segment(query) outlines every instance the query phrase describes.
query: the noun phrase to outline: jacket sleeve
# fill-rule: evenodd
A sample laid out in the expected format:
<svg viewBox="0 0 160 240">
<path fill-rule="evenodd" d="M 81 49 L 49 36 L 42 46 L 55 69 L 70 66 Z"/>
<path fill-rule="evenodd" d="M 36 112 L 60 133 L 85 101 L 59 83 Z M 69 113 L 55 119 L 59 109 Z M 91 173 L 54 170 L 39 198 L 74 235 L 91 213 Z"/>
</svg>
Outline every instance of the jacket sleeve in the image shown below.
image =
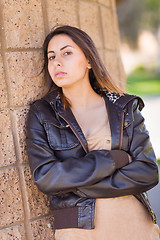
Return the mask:
<svg viewBox="0 0 160 240">
<path fill-rule="evenodd" d="M 97 198 L 104 197 L 108 198 L 121 196 L 133 194 L 138 194 L 146 191 L 150 189 L 155 186 L 158 182 L 158 168 L 156 162 L 156 158 L 152 146 L 150 142 L 149 136 L 144 123 L 144 119 L 141 114 L 138 107 L 137 100 L 133 102 L 132 110 L 134 122 L 133 120 L 133 126 L 130 146 L 130 150 L 129 152 L 132 158 L 132 162 L 115 171 L 112 175 L 106 177 L 102 180 L 87 187 L 82 187 L 76 190 L 79 196 L 86 196 L 92 198 Z"/>
<path fill-rule="evenodd" d="M 47 194 L 53 194 L 65 191 L 71 191 L 72 189 L 84 186 L 90 186 L 106 177 L 111 175 L 119 168 L 127 164 L 129 160 L 128 155 L 125 151 L 118 151 L 97 150 L 87 153 L 84 157 L 78 158 L 73 157 L 62 161 L 56 158 L 53 150 L 49 146 L 46 133 L 42 123 L 41 115 L 33 104 L 28 115 L 26 127 L 27 131 L 26 142 L 26 147 L 30 166 L 34 181 L 39 189 L 41 191 Z M 119 155 L 120 153 L 123 161 L 119 161 Z"/>
</svg>

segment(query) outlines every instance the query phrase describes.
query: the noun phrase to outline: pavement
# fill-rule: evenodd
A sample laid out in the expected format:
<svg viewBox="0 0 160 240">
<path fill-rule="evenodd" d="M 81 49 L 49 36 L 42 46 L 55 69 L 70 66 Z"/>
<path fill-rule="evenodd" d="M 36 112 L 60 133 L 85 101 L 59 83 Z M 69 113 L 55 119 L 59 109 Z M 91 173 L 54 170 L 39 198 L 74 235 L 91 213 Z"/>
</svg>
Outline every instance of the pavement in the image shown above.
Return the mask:
<svg viewBox="0 0 160 240">
<path fill-rule="evenodd" d="M 151 141 L 157 158 L 160 158 L 160 94 L 159 96 L 145 97 L 143 98 L 145 105 L 144 110 L 143 108 L 142 113 L 145 119 L 145 123 L 148 131 L 149 131 Z"/>
<path fill-rule="evenodd" d="M 155 187 L 148 191 L 148 197 L 152 207 L 156 215 L 157 219 L 157 223 L 159 226 L 160 229 L 160 182 L 159 184 L 155 186 Z M 159 180 L 160 178 L 160 164 L 159 166 Z"/>
<path fill-rule="evenodd" d="M 147 97 L 143 98 L 145 104 L 145 108 L 142 111 L 142 113 L 145 119 L 145 123 L 150 135 L 150 138 L 157 158 L 160 158 L 160 96 L 156 96 L 152 97 Z M 160 183 L 152 189 L 148 191 L 148 196 L 152 207 L 155 213 L 157 218 L 157 222 L 160 228 Z M 160 178 L 160 164 L 159 166 L 159 180 Z"/>
</svg>

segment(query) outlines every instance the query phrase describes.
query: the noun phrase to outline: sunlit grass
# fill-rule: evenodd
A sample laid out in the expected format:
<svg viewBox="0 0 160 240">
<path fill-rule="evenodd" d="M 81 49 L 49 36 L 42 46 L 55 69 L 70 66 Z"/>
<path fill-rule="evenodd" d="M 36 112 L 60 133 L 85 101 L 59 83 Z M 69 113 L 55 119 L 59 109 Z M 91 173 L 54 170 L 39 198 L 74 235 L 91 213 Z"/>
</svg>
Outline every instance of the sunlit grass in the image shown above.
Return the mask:
<svg viewBox="0 0 160 240">
<path fill-rule="evenodd" d="M 160 164 L 160 158 L 158 158 L 157 161 L 158 164 Z"/>
<path fill-rule="evenodd" d="M 133 72 L 128 75 L 127 80 L 127 86 L 126 90 L 128 93 L 142 96 L 147 95 L 160 95 L 160 76 L 157 75 L 153 72 L 149 71 L 142 67 L 137 67 Z"/>
</svg>

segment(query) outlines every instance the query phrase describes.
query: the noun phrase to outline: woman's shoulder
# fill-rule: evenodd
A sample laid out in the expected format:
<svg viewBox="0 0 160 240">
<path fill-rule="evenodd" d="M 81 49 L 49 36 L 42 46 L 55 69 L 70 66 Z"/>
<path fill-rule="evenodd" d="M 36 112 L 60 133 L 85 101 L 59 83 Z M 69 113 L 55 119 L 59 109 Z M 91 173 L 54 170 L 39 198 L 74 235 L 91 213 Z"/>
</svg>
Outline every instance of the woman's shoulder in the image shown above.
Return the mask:
<svg viewBox="0 0 160 240">
<path fill-rule="evenodd" d="M 49 107 L 53 101 L 56 97 L 54 95 L 56 94 L 53 92 L 51 92 L 47 94 L 46 95 L 39 99 L 37 99 L 30 103 L 30 108 L 33 109 L 31 108 L 35 109 L 39 109 Z"/>
<path fill-rule="evenodd" d="M 55 109 L 52 103 L 53 103 L 54 99 L 53 94 L 50 93 L 41 98 L 36 100 L 31 103 L 30 104 L 29 113 L 28 111 L 28 116 L 32 116 L 36 115 L 38 119 L 43 122 L 44 119 L 48 119 L 52 118 L 52 122 L 56 114 L 54 110 Z"/>
<path fill-rule="evenodd" d="M 121 97 L 120 104 L 121 104 L 125 106 L 127 105 L 132 107 L 133 109 L 137 108 L 141 111 L 144 107 L 144 103 L 141 97 L 136 95 L 125 94 Z"/>
<path fill-rule="evenodd" d="M 44 111 L 42 110 L 46 109 L 46 106 L 48 109 L 49 103 L 42 98 L 40 99 L 38 99 L 34 101 L 31 103 L 30 104 L 30 111 L 39 112 Z"/>
<path fill-rule="evenodd" d="M 125 106 L 129 104 L 130 105 L 134 108 L 134 107 L 138 107 L 141 111 L 142 110 L 144 106 L 144 102 L 143 102 L 142 98 L 136 95 L 131 95 L 126 93 L 122 94 L 117 93 L 113 92 L 106 92 L 105 94 L 109 101 L 110 102 L 115 105 L 118 106 L 123 109 Z"/>
</svg>

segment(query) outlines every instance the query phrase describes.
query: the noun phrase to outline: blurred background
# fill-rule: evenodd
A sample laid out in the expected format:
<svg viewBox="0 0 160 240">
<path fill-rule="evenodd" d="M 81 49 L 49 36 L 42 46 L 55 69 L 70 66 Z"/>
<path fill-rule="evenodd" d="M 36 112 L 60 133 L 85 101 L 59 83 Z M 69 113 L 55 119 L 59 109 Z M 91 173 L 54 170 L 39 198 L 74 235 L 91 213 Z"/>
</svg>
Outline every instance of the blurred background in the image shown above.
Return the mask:
<svg viewBox="0 0 160 240">
<path fill-rule="evenodd" d="M 146 106 L 143 111 L 143 115 L 146 116 L 146 124 L 151 136 L 152 143 L 153 143 L 157 158 L 158 161 L 160 161 L 160 125 L 159 127 L 160 119 L 160 0 L 117 0 L 117 13 L 120 31 L 121 43 L 121 53 L 122 59 L 127 77 L 126 91 L 131 94 L 135 94 L 140 96 L 144 99 Z"/>
<path fill-rule="evenodd" d="M 150 134 L 151 141 L 155 151 L 160 171 L 160 0 L 117 0 L 117 15 L 119 24 L 121 43 L 120 50 L 121 48 L 121 55 L 127 77 L 126 90 L 128 93 L 138 95 L 142 97 L 146 106 L 142 111 L 142 113 L 145 118 L 145 122 Z M 160 225 L 160 184 L 148 192 L 150 201 L 157 215 L 159 227 Z"/>
</svg>

